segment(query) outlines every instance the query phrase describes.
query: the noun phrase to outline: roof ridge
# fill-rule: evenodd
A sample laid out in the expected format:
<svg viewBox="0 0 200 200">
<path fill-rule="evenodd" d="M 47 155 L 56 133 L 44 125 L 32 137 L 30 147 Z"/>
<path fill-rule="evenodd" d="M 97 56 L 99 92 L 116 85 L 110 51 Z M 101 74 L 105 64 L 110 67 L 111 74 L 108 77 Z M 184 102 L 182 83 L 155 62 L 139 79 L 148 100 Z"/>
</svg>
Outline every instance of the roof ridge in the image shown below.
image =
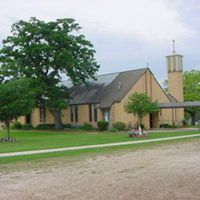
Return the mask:
<svg viewBox="0 0 200 200">
<path fill-rule="evenodd" d="M 114 72 L 101 74 L 94 77 L 96 77 L 106 75 L 117 74 L 126 72 L 137 71 L 146 70 L 149 68 L 147 67 L 143 68 L 133 69 L 122 71 Z"/>
<path fill-rule="evenodd" d="M 108 75 L 116 74 L 120 75 L 118 74 L 128 72 L 136 71 L 140 71 L 150 69 L 147 67 L 143 67 L 145 68 L 141 68 L 128 70 L 116 72 L 107 73 L 94 76 L 96 77 Z M 62 82 L 71 80 L 69 79 L 64 79 L 66 80 L 62 80 Z"/>
</svg>

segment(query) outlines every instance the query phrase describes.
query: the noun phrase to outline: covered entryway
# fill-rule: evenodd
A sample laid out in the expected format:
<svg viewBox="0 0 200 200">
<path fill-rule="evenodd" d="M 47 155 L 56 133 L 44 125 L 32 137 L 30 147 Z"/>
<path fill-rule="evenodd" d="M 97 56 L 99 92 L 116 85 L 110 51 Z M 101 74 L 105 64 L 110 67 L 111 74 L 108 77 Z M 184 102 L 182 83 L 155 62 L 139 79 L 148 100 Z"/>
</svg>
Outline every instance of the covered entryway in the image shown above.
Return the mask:
<svg viewBox="0 0 200 200">
<path fill-rule="evenodd" d="M 162 112 L 162 109 L 173 109 L 173 116 L 176 116 L 176 109 L 185 108 L 191 108 L 200 107 L 200 101 L 190 101 L 186 102 L 177 102 L 163 103 L 159 103 L 159 107 L 161 110 Z M 196 120 L 200 121 L 200 115 L 199 118 Z"/>
</svg>

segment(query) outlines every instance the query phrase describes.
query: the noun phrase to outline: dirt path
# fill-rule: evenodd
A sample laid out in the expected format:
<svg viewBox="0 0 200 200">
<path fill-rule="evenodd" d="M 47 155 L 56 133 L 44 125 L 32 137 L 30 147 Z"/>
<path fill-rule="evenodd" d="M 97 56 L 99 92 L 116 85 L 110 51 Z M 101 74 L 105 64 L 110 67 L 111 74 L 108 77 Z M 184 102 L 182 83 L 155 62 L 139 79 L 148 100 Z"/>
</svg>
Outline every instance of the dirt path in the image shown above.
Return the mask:
<svg viewBox="0 0 200 200">
<path fill-rule="evenodd" d="M 100 156 L 76 162 L 68 163 L 64 161 L 50 166 L 43 167 L 39 170 L 34 168 L 26 172 L 21 171 L 5 174 L 0 174 L 0 200 L 49 200 L 53 199 L 58 200 L 132 200 L 161 200 L 159 199 L 168 200 L 179 199 L 200 200 L 200 143 L 196 142 L 182 143 L 175 145 L 160 147 L 150 150 L 144 150 L 122 153 L 115 155 Z"/>
</svg>

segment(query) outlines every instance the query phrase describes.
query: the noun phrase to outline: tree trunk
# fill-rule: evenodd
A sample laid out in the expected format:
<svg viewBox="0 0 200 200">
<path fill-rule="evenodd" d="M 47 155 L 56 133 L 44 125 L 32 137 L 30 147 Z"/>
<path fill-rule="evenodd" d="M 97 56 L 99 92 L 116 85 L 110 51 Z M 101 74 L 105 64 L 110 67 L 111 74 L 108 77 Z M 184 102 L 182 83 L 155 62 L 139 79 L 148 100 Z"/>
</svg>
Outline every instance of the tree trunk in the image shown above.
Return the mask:
<svg viewBox="0 0 200 200">
<path fill-rule="evenodd" d="M 51 109 L 51 112 L 54 118 L 55 126 L 56 129 L 59 130 L 63 129 L 62 121 L 61 116 L 61 110 L 56 108 L 52 108 L 54 109 Z"/>
<path fill-rule="evenodd" d="M 138 129 L 139 135 L 142 135 L 142 130 L 141 126 L 142 118 L 141 116 L 138 116 Z"/>
<path fill-rule="evenodd" d="M 5 125 L 6 123 L 7 133 L 8 139 L 10 139 L 10 122 L 6 122 Z"/>
<path fill-rule="evenodd" d="M 191 117 L 191 124 L 194 125 L 195 125 L 196 116 L 195 111 L 194 113 L 190 113 Z"/>
</svg>

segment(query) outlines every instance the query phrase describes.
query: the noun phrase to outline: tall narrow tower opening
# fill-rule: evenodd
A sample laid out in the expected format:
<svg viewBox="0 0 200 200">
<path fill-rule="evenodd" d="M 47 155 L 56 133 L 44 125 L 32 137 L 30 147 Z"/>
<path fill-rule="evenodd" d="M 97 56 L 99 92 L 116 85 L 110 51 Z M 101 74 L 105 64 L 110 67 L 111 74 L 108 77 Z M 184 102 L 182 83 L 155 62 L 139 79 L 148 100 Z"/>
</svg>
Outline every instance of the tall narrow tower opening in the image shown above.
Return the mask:
<svg viewBox="0 0 200 200">
<path fill-rule="evenodd" d="M 168 92 L 180 102 L 183 102 L 183 56 L 179 54 L 176 53 L 175 45 L 175 41 L 173 39 L 173 47 L 172 54 L 168 56 L 166 56 L 167 65 L 168 77 Z"/>
</svg>

